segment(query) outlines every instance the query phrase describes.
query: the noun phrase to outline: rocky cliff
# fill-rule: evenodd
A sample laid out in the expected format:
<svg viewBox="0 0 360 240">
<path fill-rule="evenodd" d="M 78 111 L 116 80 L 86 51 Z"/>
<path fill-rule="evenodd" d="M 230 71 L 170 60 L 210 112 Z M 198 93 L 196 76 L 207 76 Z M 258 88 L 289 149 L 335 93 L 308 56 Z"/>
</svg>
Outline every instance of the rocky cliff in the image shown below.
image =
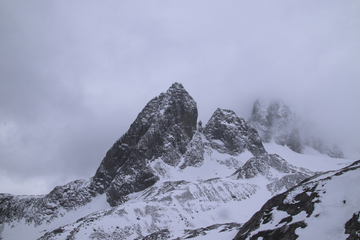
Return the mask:
<svg viewBox="0 0 360 240">
<path fill-rule="evenodd" d="M 101 163 L 93 179 L 95 183 L 100 183 L 99 193 L 105 191 L 108 197 L 108 200 L 113 206 L 124 201 L 127 194 L 143 190 L 152 185 L 159 179 L 148 167 L 146 163 L 161 157 L 163 162 L 171 166 L 176 166 L 180 161 L 181 157 L 187 150 L 187 146 L 192 139 L 196 129 L 198 113 L 196 103 L 180 83 L 174 83 L 166 92 L 151 100 L 139 114 L 129 129 L 110 149 Z"/>
</svg>

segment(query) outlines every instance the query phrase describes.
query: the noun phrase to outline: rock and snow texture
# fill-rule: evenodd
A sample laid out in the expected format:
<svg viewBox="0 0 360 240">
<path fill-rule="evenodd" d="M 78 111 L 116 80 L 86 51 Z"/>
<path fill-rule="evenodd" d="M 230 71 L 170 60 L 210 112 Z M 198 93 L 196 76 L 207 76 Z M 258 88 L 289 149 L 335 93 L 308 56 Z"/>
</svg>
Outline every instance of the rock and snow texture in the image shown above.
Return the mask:
<svg viewBox="0 0 360 240">
<path fill-rule="evenodd" d="M 56 188 L 47 195 L 39 196 L 15 196 L 8 194 L 0 194 L 0 239 L 37 239 L 183 239 L 191 237 L 198 239 L 206 239 L 217 234 L 222 238 L 233 238 L 242 224 L 272 196 L 289 189 L 315 173 L 304 168 L 296 167 L 296 155 L 289 155 L 292 165 L 278 155 L 267 152 L 257 131 L 243 119 L 230 110 L 217 109 L 204 127 L 197 120 L 198 113 L 196 103 L 180 83 L 174 83 L 166 92 L 151 100 L 139 114 L 127 132 L 110 148 L 93 177 L 88 180 L 78 180 Z"/>
<path fill-rule="evenodd" d="M 343 158 L 344 156 L 341 150 L 336 145 L 331 147 L 327 146 L 322 140 L 308 132 L 305 126 L 304 128 L 305 123 L 300 120 L 295 114 L 291 112 L 290 108 L 281 101 L 256 100 L 253 107 L 252 114 L 249 120 L 249 124 L 256 129 L 264 143 L 268 143 L 273 140 L 278 144 L 283 146 L 285 145 L 295 152 L 299 153 L 303 153 L 305 147 L 310 147 L 321 153 L 334 158 Z"/>
<path fill-rule="evenodd" d="M 184 229 L 193 229 L 212 225 L 216 221 L 220 224 L 225 224 L 226 217 L 221 216 L 222 212 L 218 210 L 219 207 L 250 198 L 258 189 L 257 185 L 241 183 L 237 181 L 214 179 L 210 179 L 205 181 L 190 182 L 182 181 L 172 181 L 159 183 L 141 192 L 132 194 L 131 199 L 124 204 L 91 214 L 72 223 L 60 227 L 50 232 L 45 232 L 41 239 L 47 239 L 51 238 L 60 239 L 72 238 L 76 239 L 82 236 L 86 236 L 92 239 L 131 239 L 142 238 L 157 232 L 165 232 L 171 237 L 184 234 Z"/>
<path fill-rule="evenodd" d="M 315 176 L 288 191 L 274 197 L 267 201 L 260 210 L 254 214 L 252 218 L 241 227 L 238 233 L 234 240 L 248 239 L 354 239 L 360 239 L 360 222 L 359 218 L 360 206 L 360 193 L 358 183 L 360 180 L 360 160 L 338 171 L 332 171 Z"/>
<path fill-rule="evenodd" d="M 196 103 L 183 87 L 181 84 L 175 83 L 166 92 L 151 100 L 140 113 L 130 128 L 113 146 L 107 153 L 99 167 L 93 179 L 95 183 L 100 183 L 103 188 L 98 190 L 101 194 L 104 190 L 107 195 L 109 203 L 113 206 L 120 204 L 126 200 L 126 195 L 135 192 L 143 190 L 152 185 L 160 179 L 148 167 L 147 162 L 161 157 L 163 162 L 171 166 L 176 166 L 180 161 L 181 157 L 187 150 L 187 146 L 191 140 L 196 130 L 197 120 L 198 113 Z"/>
<path fill-rule="evenodd" d="M 89 181 L 81 180 L 76 180 L 65 185 L 56 187 L 47 195 L 35 196 L 16 196 L 9 194 L 0 194 L 0 223 L 9 222 L 23 221 L 34 226 L 38 226 L 44 223 L 49 223 L 58 218 L 61 218 L 69 212 L 82 208 L 92 201 L 96 194 L 96 193 L 91 190 Z"/>
<path fill-rule="evenodd" d="M 248 179 L 256 177 L 259 175 L 265 176 L 264 177 L 271 182 L 266 185 L 268 189 L 272 194 L 277 193 L 283 190 L 286 190 L 296 185 L 305 179 L 315 174 L 314 173 L 304 168 L 299 168 L 292 165 L 288 163 L 283 159 L 279 156 L 275 154 L 266 154 L 254 157 L 250 159 L 232 175 L 239 179 Z"/>
<path fill-rule="evenodd" d="M 250 151 L 254 155 L 259 155 L 265 153 L 265 150 L 257 133 L 256 130 L 251 127 L 246 123 L 244 119 L 239 117 L 232 111 L 218 108 L 214 113 L 206 125 L 204 130 L 204 134 L 210 143 L 212 148 L 222 153 L 228 153 L 232 155 L 238 155 L 246 150 Z"/>
</svg>

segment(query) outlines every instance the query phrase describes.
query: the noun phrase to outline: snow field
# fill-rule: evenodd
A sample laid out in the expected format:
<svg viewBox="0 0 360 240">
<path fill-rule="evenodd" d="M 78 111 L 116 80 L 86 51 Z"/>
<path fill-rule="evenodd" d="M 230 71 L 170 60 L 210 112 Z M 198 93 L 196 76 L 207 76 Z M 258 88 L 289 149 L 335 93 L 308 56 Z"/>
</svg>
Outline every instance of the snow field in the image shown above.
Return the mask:
<svg viewBox="0 0 360 240">
<path fill-rule="evenodd" d="M 346 166 L 350 165 L 353 161 L 346 159 L 331 158 L 326 155 L 322 154 L 315 150 L 311 148 L 305 148 L 305 154 L 301 154 L 294 152 L 287 147 L 279 145 L 272 141 L 272 142 L 263 144 L 266 150 L 269 154 L 276 153 L 284 159 L 289 163 L 295 166 L 300 167 L 306 168 L 314 172 L 318 171 L 322 171 L 337 170 Z"/>
</svg>

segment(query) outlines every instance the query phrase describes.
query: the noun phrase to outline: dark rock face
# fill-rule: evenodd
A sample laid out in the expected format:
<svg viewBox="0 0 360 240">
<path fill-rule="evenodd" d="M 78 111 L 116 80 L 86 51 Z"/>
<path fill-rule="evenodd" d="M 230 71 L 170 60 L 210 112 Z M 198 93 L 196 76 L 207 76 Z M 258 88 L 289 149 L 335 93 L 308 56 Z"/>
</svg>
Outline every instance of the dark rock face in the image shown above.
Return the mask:
<svg viewBox="0 0 360 240">
<path fill-rule="evenodd" d="M 267 143 L 273 140 L 278 144 L 283 146 L 287 146 L 296 153 L 303 153 L 306 146 L 310 147 L 322 153 L 334 158 L 343 158 L 344 156 L 340 149 L 335 146 L 326 146 L 319 138 L 315 137 L 304 127 L 304 123 L 291 112 L 290 108 L 281 101 L 274 101 L 256 100 L 253 107 L 252 114 L 248 122 L 251 126 L 257 130 L 263 142 Z"/>
<path fill-rule="evenodd" d="M 248 149 L 253 155 L 260 155 L 266 152 L 263 146 L 260 138 L 256 130 L 249 126 L 244 119 L 239 117 L 232 111 L 218 108 L 214 113 L 206 125 L 204 129 L 204 134 L 206 138 L 210 143 L 211 147 L 217 150 L 222 153 L 228 153 L 232 155 L 238 155 Z"/>
<path fill-rule="evenodd" d="M 113 146 L 107 153 L 99 167 L 94 177 L 94 182 L 102 184 L 99 193 L 106 192 L 110 205 L 115 205 L 124 201 L 124 197 L 130 193 L 140 191 L 154 184 L 159 178 L 147 166 L 147 161 L 151 161 L 157 158 L 161 157 L 165 163 L 172 166 L 176 166 L 180 161 L 181 156 L 186 153 L 187 147 L 193 136 L 196 130 L 197 116 L 198 115 L 196 103 L 183 87 L 181 84 L 175 83 L 169 88 L 167 92 L 151 100 L 140 113 L 130 128 Z"/>
<path fill-rule="evenodd" d="M 351 235 L 346 239 L 349 240 L 358 240 L 360 235 L 360 219 L 359 221 L 360 212 L 356 212 L 358 213 L 354 213 L 352 218 L 348 221 L 346 222 L 345 227 L 345 233 Z"/>
<path fill-rule="evenodd" d="M 249 239 L 253 240 L 258 239 L 261 237 L 261 239 L 272 240 L 278 240 L 282 239 L 287 240 L 297 239 L 299 237 L 296 233 L 295 235 L 295 230 L 298 228 L 304 228 L 308 225 L 303 221 L 299 221 L 288 225 L 285 225 L 279 228 L 272 230 L 265 230 L 260 232 L 256 234 Z M 238 238 L 241 239 L 246 239 L 244 238 Z"/>
</svg>

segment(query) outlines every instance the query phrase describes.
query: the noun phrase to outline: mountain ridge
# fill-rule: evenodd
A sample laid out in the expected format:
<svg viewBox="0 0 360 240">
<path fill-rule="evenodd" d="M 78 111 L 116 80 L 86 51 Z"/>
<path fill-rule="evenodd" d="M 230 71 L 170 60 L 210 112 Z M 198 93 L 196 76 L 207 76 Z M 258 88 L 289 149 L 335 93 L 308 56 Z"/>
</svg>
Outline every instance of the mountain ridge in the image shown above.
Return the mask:
<svg viewBox="0 0 360 240">
<path fill-rule="evenodd" d="M 38 196 L 16 196 L 8 194 L 0 194 L 0 239 L 15 235 L 19 229 L 25 228 L 39 239 L 76 239 L 86 235 L 91 239 L 119 239 L 126 238 L 141 239 L 182 237 L 185 229 L 197 229 L 203 233 L 223 227 L 234 231 L 241 225 L 235 211 L 230 209 L 254 209 L 261 206 L 269 197 L 290 189 L 315 173 L 307 169 L 294 166 L 278 155 L 268 153 L 264 147 L 263 142 L 256 129 L 244 119 L 238 116 L 231 110 L 217 108 L 205 126 L 197 122 L 198 111 L 196 103 L 180 83 L 174 83 L 168 90 L 148 102 L 131 125 L 128 131 L 119 138 L 107 152 L 94 176 L 87 180 L 77 180 L 62 186 L 55 187 L 49 194 Z"/>
</svg>

